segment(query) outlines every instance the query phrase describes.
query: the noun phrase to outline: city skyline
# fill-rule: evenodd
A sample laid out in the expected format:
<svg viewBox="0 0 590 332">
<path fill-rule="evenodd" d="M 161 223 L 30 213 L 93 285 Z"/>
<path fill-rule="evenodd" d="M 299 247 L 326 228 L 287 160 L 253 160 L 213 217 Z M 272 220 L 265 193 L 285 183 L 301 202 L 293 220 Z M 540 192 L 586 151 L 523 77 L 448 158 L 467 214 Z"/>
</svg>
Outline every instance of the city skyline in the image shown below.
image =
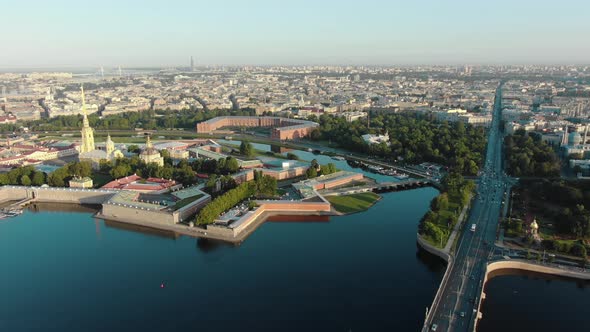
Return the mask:
<svg viewBox="0 0 590 332">
<path fill-rule="evenodd" d="M 140 66 L 152 67 L 189 66 L 189 57 L 193 55 L 196 66 L 211 65 L 365 65 L 460 64 L 585 64 L 590 57 L 590 46 L 582 42 L 590 31 L 590 23 L 584 17 L 590 4 L 566 0 L 559 7 L 545 6 L 542 2 L 524 1 L 514 2 L 502 1 L 492 4 L 475 4 L 465 1 L 442 3 L 427 0 L 416 3 L 370 1 L 325 1 L 321 3 L 308 1 L 278 3 L 261 0 L 245 3 L 230 0 L 217 3 L 178 1 L 164 4 L 151 1 L 140 3 L 122 3 L 109 1 L 81 6 L 76 2 L 65 0 L 49 4 L 38 1 L 3 5 L 5 15 L 0 27 L 5 33 L 3 37 L 4 52 L 0 54 L 0 68 L 46 68 Z"/>
</svg>

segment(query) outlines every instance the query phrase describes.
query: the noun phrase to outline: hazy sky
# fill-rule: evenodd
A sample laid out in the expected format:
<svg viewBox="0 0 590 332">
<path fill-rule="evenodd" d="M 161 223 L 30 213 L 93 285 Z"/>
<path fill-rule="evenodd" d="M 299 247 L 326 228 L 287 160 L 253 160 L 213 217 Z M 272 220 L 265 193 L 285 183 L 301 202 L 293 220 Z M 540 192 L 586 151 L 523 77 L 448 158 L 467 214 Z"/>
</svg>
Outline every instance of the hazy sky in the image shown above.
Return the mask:
<svg viewBox="0 0 590 332">
<path fill-rule="evenodd" d="M 174 0 L 142 1 L 120 0 L 73 1 L 63 0 L 3 0 L 0 4 L 0 68 L 80 66 L 152 66 L 187 65 L 192 54 L 197 64 L 372 64 L 395 65 L 399 64 L 524 63 L 590 63 L 590 1 L 500 0 L 485 1 L 441 0 L 296 0 L 196 0 L 188 1 Z"/>
</svg>

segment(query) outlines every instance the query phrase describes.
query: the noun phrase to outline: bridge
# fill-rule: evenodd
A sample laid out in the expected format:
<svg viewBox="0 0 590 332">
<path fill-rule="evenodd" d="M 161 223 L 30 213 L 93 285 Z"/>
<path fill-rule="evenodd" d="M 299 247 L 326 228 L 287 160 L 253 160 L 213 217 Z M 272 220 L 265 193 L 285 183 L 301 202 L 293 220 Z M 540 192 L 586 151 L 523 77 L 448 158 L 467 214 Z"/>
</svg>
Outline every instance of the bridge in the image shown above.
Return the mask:
<svg viewBox="0 0 590 332">
<path fill-rule="evenodd" d="M 502 138 L 500 130 L 502 86 L 498 86 L 496 93 L 493 118 L 489 134 L 485 162 L 477 188 L 479 197 L 474 200 L 466 224 L 476 224 L 476 230 L 471 232 L 470 227 L 465 227 L 459 233 L 460 238 L 455 253 L 449 255 L 447 269 L 424 323 L 423 331 L 431 330 L 436 325 L 438 331 L 473 331 L 481 314 L 479 310 L 480 299 L 485 281 L 487 267 L 491 253 L 495 250 L 492 244 L 495 242 L 497 228 L 501 215 L 502 201 L 512 184 L 511 180 L 503 175 L 502 166 Z"/>
<path fill-rule="evenodd" d="M 346 195 L 367 192 L 376 192 L 380 193 L 393 191 L 406 190 L 429 186 L 439 187 L 438 183 L 434 181 L 426 179 L 409 179 L 396 182 L 390 182 L 374 183 L 352 187 L 347 187 L 325 190 L 321 191 L 322 196 L 341 195 Z"/>
</svg>

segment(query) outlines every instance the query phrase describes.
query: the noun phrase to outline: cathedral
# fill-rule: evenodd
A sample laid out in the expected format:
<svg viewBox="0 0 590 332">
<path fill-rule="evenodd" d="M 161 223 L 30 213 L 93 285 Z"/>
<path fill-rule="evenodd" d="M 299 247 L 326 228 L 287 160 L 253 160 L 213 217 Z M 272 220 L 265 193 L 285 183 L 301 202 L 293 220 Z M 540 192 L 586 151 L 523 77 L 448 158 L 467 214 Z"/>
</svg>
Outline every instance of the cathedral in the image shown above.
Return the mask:
<svg viewBox="0 0 590 332">
<path fill-rule="evenodd" d="M 101 160 L 111 161 L 115 159 L 124 157 L 123 153 L 120 150 L 116 149 L 114 143 L 109 134 L 105 143 L 105 149 L 103 150 L 96 149 L 94 141 L 93 129 L 89 125 L 86 109 L 84 92 L 83 87 L 81 87 L 83 122 L 83 126 L 81 130 L 81 144 L 79 150 L 79 161 L 90 161 L 94 169 L 99 169 Z"/>
<path fill-rule="evenodd" d="M 147 164 L 151 163 L 155 163 L 160 166 L 164 166 L 164 159 L 161 155 L 159 151 L 153 147 L 151 140 L 149 135 L 148 135 L 146 140 L 146 144 L 144 149 L 141 152 L 139 156 L 140 159 Z"/>
<path fill-rule="evenodd" d="M 83 126 L 81 130 L 81 138 L 82 140 L 80 148 L 80 153 L 86 153 L 95 150 L 94 138 L 93 133 L 93 129 L 89 125 L 89 123 L 85 103 L 85 98 L 83 86 L 81 86 L 82 111 L 83 113 Z"/>
</svg>

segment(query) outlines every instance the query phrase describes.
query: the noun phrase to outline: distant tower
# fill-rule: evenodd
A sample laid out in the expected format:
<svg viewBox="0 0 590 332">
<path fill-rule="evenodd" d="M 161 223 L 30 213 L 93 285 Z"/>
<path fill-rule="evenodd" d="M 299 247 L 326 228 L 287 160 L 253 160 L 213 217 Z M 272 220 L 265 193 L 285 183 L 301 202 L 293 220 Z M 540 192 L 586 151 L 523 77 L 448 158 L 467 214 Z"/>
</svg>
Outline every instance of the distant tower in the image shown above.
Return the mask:
<svg viewBox="0 0 590 332">
<path fill-rule="evenodd" d="M 193 56 L 190 56 L 190 70 L 191 72 L 194 71 L 194 61 Z"/>
<path fill-rule="evenodd" d="M 50 101 L 54 100 L 53 95 L 51 89 L 51 87 L 48 87 L 45 99 L 45 101 Z"/>
<path fill-rule="evenodd" d="M 81 130 L 81 136 L 82 140 L 80 148 L 80 153 L 84 153 L 96 150 L 95 149 L 93 130 L 89 125 L 85 103 L 85 97 L 84 93 L 83 86 L 81 86 L 82 112 L 83 110 L 83 126 Z"/>
<path fill-rule="evenodd" d="M 112 140 L 110 134 L 108 134 L 107 139 L 105 143 L 105 149 L 108 156 L 110 156 L 115 150 L 114 142 Z"/>
<path fill-rule="evenodd" d="M 5 103 L 7 102 L 6 91 L 6 86 L 2 86 L 2 98 Z"/>
<path fill-rule="evenodd" d="M 100 67 L 101 79 L 104 79 L 104 67 L 102 66 Z"/>
<path fill-rule="evenodd" d="M 122 71 L 121 66 L 118 66 L 118 73 L 119 77 L 122 77 Z"/>
</svg>

